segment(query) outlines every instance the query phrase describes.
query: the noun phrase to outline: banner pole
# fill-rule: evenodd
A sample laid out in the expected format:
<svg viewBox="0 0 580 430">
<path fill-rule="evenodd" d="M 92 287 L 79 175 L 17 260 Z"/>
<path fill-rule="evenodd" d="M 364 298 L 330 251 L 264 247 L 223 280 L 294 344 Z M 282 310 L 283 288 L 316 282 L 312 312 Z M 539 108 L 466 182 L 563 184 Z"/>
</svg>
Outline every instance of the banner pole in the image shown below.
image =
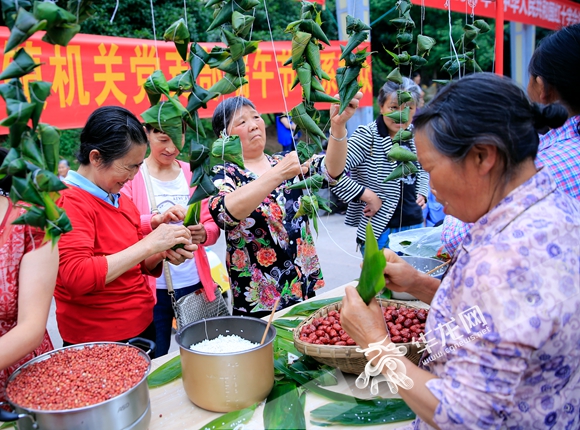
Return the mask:
<svg viewBox="0 0 580 430">
<path fill-rule="evenodd" d="M 495 34 L 495 73 L 499 75 L 503 75 L 504 69 L 504 0 L 496 0 L 496 11 Z"/>
</svg>

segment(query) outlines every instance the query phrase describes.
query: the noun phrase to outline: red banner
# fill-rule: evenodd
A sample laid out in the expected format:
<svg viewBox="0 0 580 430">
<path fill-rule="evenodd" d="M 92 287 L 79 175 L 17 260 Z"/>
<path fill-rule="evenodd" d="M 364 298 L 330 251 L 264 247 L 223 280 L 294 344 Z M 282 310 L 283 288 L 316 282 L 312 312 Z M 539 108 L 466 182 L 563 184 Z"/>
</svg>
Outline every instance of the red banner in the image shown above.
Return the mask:
<svg viewBox="0 0 580 430">
<path fill-rule="evenodd" d="M 573 24 L 580 23 L 580 4 L 565 0 L 504 0 L 504 17 L 506 21 L 510 21 L 533 25 L 554 30 L 566 26 Z M 495 13 L 496 3 L 489 0 L 412 0 L 413 4 L 440 9 L 447 9 L 447 2 L 450 2 L 451 10 L 455 12 L 468 13 L 473 13 L 478 16 L 491 18 L 495 18 Z"/>
<path fill-rule="evenodd" d="M 117 105 L 122 106 L 139 115 L 150 107 L 147 97 L 142 85 L 148 76 L 160 66 L 168 80 L 187 69 L 187 63 L 182 61 L 173 44 L 158 41 L 78 34 L 66 48 L 41 42 L 41 31 L 25 42 L 24 47 L 34 60 L 44 64 L 22 78 L 27 95 L 29 81 L 40 80 L 52 82 L 52 93 L 45 106 L 41 121 L 63 129 L 83 127 L 90 113 L 102 105 Z M 296 72 L 289 66 L 282 66 L 291 55 L 291 41 L 261 42 L 258 51 L 246 57 L 246 79 L 250 82 L 243 87 L 243 95 L 251 99 L 261 113 L 279 113 L 291 109 L 301 101 L 300 85 L 290 91 Z M 331 81 L 321 81 L 327 94 L 335 95 L 338 91 L 335 76 L 339 63 L 340 50 L 338 41 L 333 41 L 321 53 L 321 67 L 331 76 Z M 364 94 L 361 106 L 373 106 L 371 69 L 369 60 L 369 67 L 362 70 L 359 80 Z M 198 79 L 198 84 L 208 89 L 222 77 L 222 71 L 205 66 Z M 202 118 L 209 118 L 222 97 L 208 103 L 208 109 L 202 109 L 198 111 Z M 15 50 L 0 55 L 3 71 L 12 60 Z M 0 26 L 0 42 L 3 50 L 9 36 L 8 28 Z M 5 111 L 5 103 L 0 98 L 0 119 Z M 208 51 L 216 44 L 210 43 L 200 43 Z M 0 128 L 0 134 L 7 134 L 7 128 Z M 328 108 L 328 104 L 320 104 L 321 108 Z M 186 105 L 188 100 L 183 96 L 182 101 Z"/>
</svg>

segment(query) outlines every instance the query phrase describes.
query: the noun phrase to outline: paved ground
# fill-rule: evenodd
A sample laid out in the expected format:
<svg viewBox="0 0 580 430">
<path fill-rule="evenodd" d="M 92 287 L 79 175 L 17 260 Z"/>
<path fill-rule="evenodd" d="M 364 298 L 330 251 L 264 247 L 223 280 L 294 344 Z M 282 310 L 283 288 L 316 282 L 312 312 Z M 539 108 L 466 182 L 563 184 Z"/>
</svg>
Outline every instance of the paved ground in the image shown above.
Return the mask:
<svg viewBox="0 0 580 430">
<path fill-rule="evenodd" d="M 324 292 L 337 287 L 359 277 L 360 272 L 361 254 L 357 253 L 355 244 L 356 228 L 344 226 L 344 215 L 335 214 L 322 216 L 319 221 L 319 235 L 316 239 L 316 245 L 326 285 L 320 292 Z M 62 347 L 62 340 L 58 332 L 55 316 L 55 307 L 53 301 L 48 322 L 48 330 L 56 348 Z M 223 261 L 225 254 L 225 241 L 223 236 L 211 248 Z M 176 344 L 172 341 L 171 352 L 177 348 Z"/>
</svg>

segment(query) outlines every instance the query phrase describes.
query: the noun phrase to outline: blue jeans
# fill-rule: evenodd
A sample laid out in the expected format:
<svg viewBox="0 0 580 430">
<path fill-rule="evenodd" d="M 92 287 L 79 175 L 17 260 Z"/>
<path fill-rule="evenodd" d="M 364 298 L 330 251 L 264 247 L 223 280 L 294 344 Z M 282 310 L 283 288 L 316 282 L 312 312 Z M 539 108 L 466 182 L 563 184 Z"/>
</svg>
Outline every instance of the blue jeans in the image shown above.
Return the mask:
<svg viewBox="0 0 580 430">
<path fill-rule="evenodd" d="M 156 332 L 156 345 L 155 358 L 157 358 L 167 354 L 171 343 L 171 333 L 174 314 L 170 296 L 166 289 L 157 289 L 156 292 L 157 298 L 157 302 L 154 307 L 154 321 Z M 188 287 L 180 288 L 174 290 L 176 300 L 201 288 L 203 284 L 199 283 Z"/>
<path fill-rule="evenodd" d="M 379 249 L 388 248 L 389 246 L 389 240 L 388 236 L 392 233 L 395 233 L 408 230 L 424 227 L 423 223 L 410 226 L 406 226 L 398 228 L 389 228 L 385 229 L 378 239 L 378 243 Z M 365 245 L 363 244 L 360 249 L 360 250 L 364 257 L 364 253 Z"/>
</svg>

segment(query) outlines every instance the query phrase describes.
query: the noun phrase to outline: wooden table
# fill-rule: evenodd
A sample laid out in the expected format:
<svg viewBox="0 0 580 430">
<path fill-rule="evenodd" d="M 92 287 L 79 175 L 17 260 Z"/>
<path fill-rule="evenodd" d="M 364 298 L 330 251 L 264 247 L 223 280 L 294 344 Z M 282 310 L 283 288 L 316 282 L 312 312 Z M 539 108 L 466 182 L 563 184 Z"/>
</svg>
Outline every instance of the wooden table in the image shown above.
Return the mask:
<svg viewBox="0 0 580 430">
<path fill-rule="evenodd" d="M 149 430 L 166 429 L 198 429 L 223 414 L 208 411 L 195 406 L 188 398 L 183 388 L 182 379 L 177 380 L 164 386 L 150 390 L 152 416 Z M 324 388 L 361 398 L 371 398 L 370 389 L 361 390 L 355 387 L 356 376 L 336 371 L 339 381 L 338 385 Z M 306 424 L 307 429 L 323 428 L 310 424 L 310 411 L 329 402 L 329 400 L 315 394 L 307 393 L 305 410 Z M 264 428 L 262 415 L 263 411 L 263 403 L 256 410 L 251 420 L 247 423 L 245 428 L 255 430 Z M 356 286 L 356 282 L 351 282 L 318 296 L 314 300 L 335 297 L 344 296 L 344 290 L 347 285 Z M 176 351 L 160 358 L 153 360 L 152 371 L 180 353 Z M 368 428 L 394 429 L 406 426 L 410 421 L 400 423 L 363 427 Z M 379 396 L 385 398 L 400 397 L 397 395 L 392 395 L 385 384 L 380 384 Z M 276 313 L 274 317 L 281 317 L 291 309 L 286 308 Z M 414 301 L 414 305 L 420 304 L 422 308 L 428 306 L 423 303 Z M 360 427 L 351 427 L 354 429 L 360 429 Z M 350 427 L 340 427 L 346 429 Z"/>
</svg>

